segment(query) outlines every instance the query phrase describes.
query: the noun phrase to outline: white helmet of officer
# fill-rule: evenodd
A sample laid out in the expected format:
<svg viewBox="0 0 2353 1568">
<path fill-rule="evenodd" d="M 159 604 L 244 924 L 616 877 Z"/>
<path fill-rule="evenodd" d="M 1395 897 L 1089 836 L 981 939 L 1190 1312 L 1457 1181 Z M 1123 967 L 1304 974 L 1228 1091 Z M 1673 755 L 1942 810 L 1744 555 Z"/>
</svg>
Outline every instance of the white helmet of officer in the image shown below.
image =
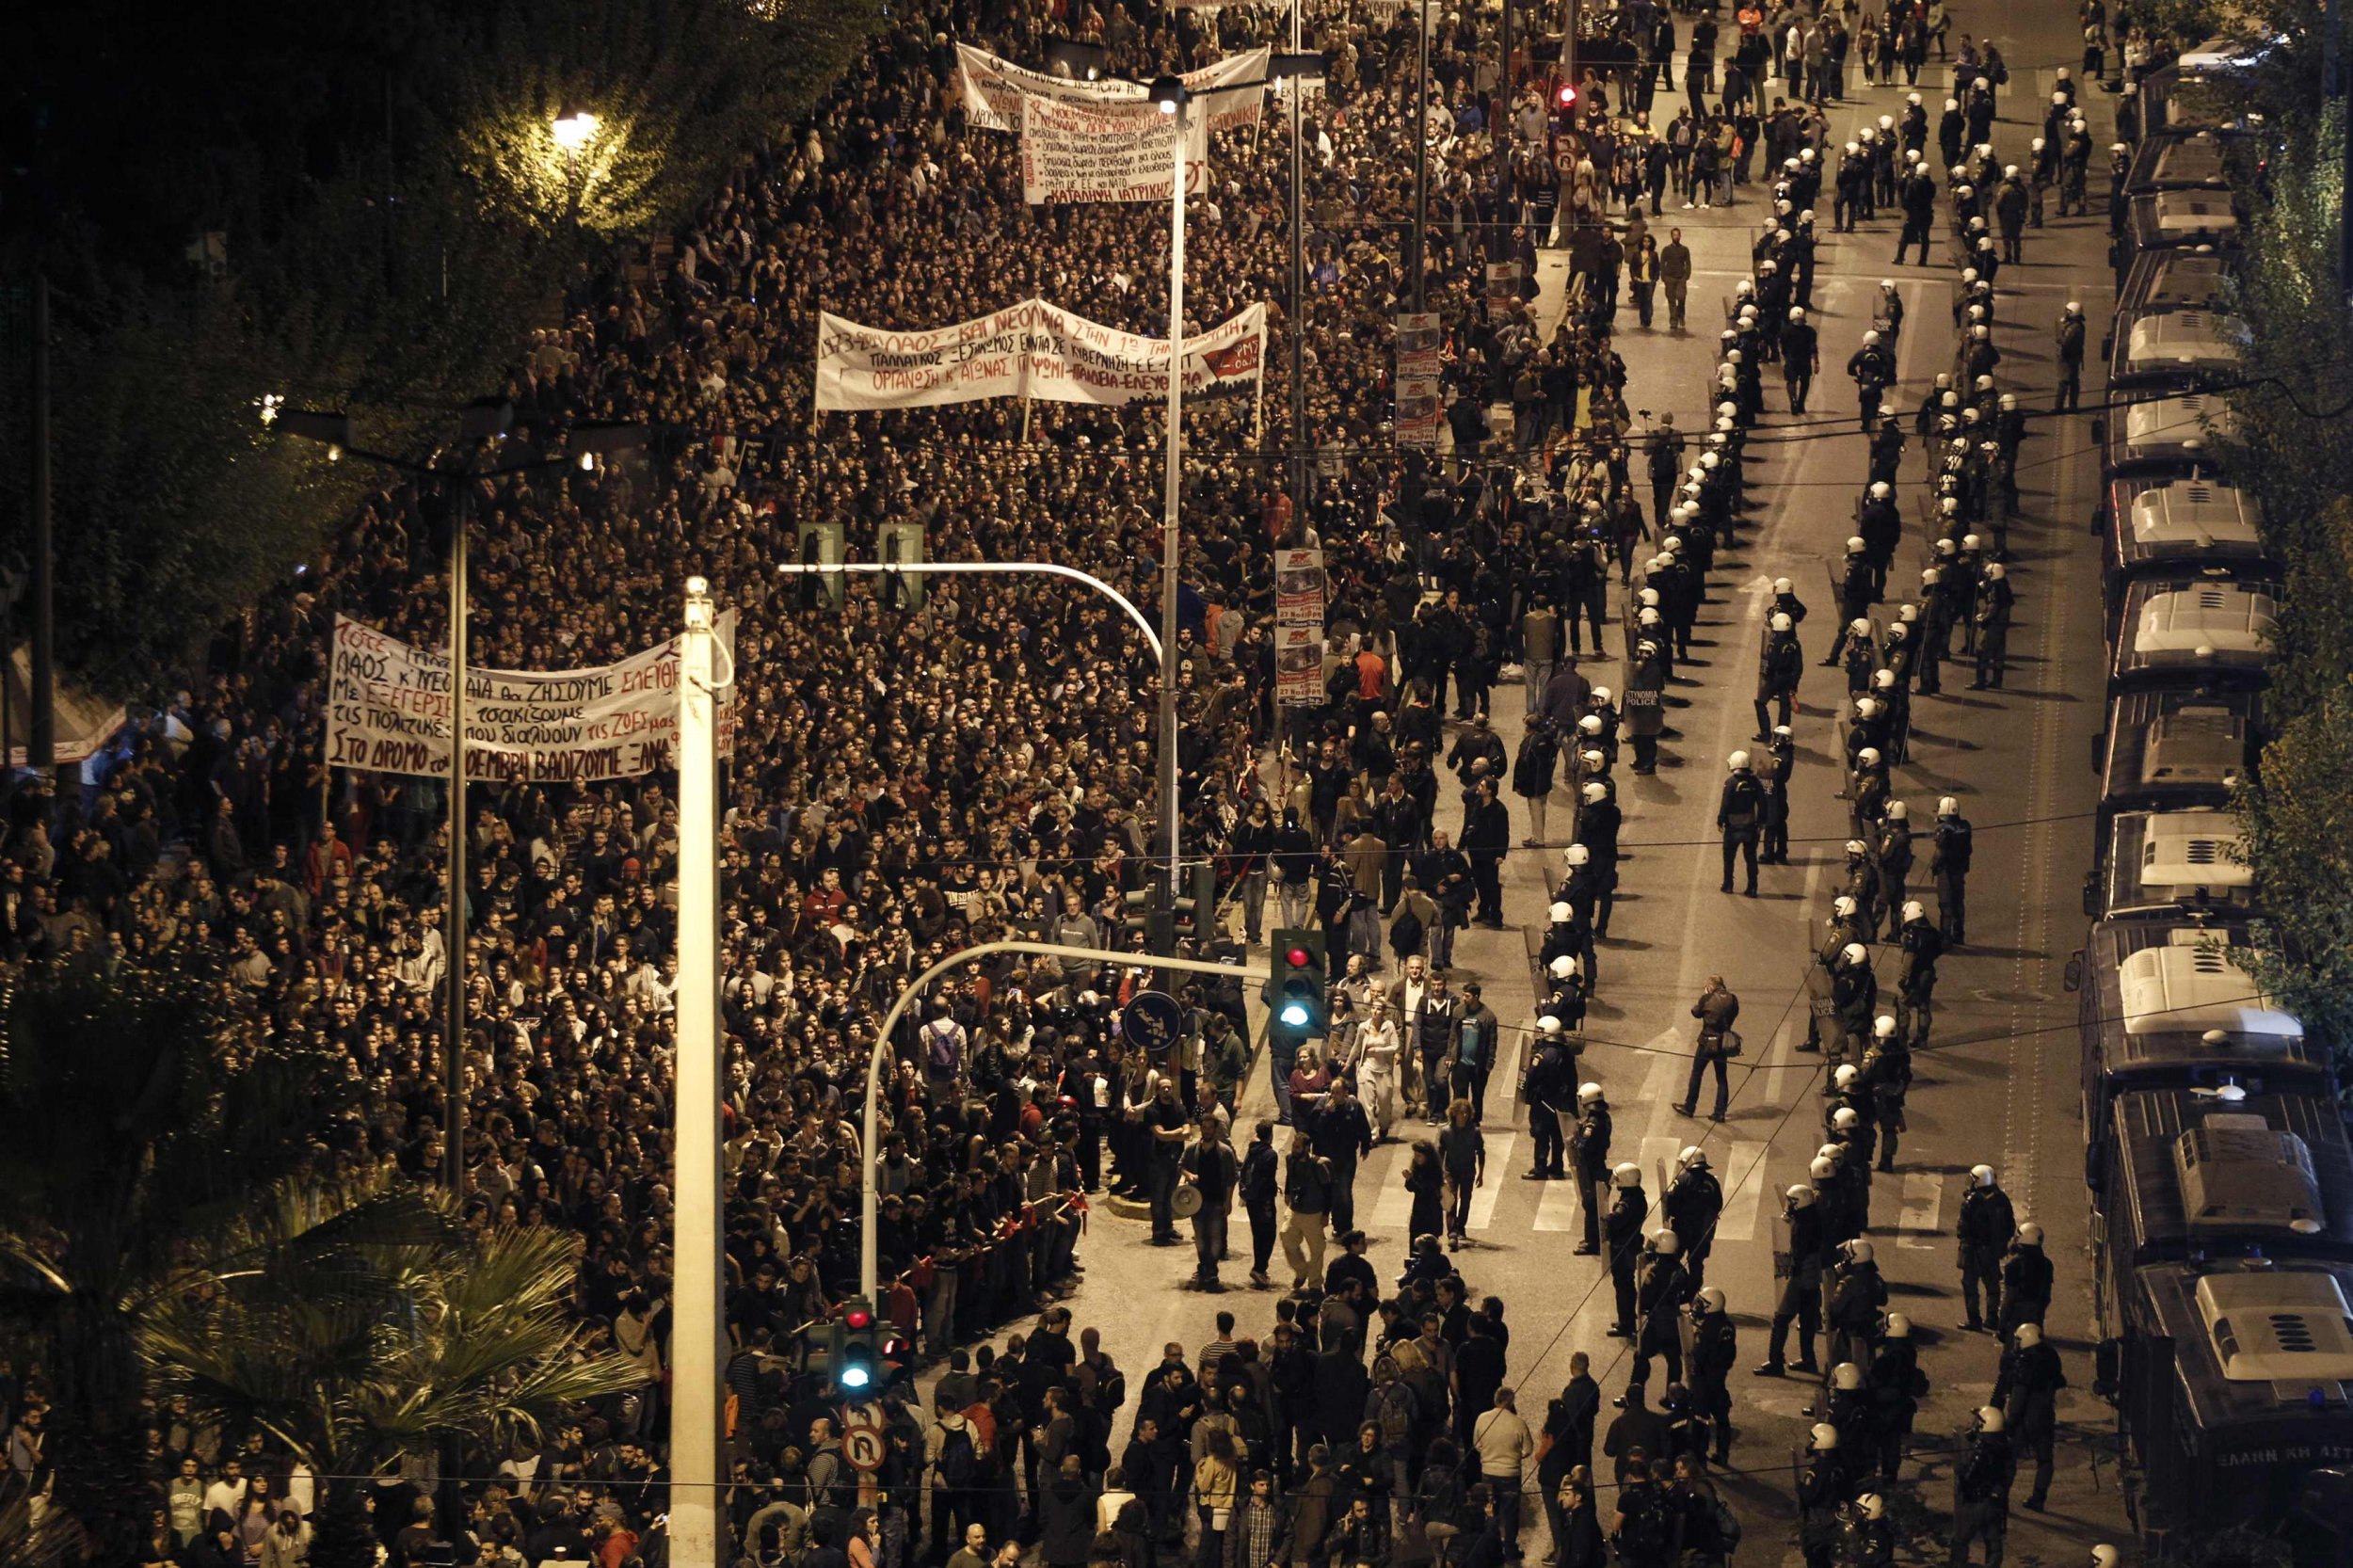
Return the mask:
<svg viewBox="0 0 2353 1568">
<path fill-rule="evenodd" d="M 1561 1021 L 1557 1016 L 1546 1014 L 1539 1017 L 1536 1027 L 1539 1033 L 1547 1037 L 1559 1035 L 1562 1031 Z"/>
<path fill-rule="evenodd" d="M 1590 850 L 1582 843 L 1569 845 L 1564 851 L 1563 857 L 1565 865 L 1571 868 L 1579 868 L 1588 864 L 1591 857 Z"/>
<path fill-rule="evenodd" d="M 1548 967 L 1549 975 L 1556 981 L 1564 981 L 1575 977 L 1578 971 L 1578 961 L 1575 956 L 1563 954 L 1555 958 Z"/>
<path fill-rule="evenodd" d="M 1599 782 L 1587 782 L 1580 792 L 1583 800 L 1587 805 L 1596 805 L 1606 799 L 1608 792 L 1607 788 Z"/>
<path fill-rule="evenodd" d="M 1857 1265 L 1874 1262 L 1875 1254 L 1874 1244 L 1865 1238 L 1855 1238 L 1843 1243 L 1841 1249 L 1848 1261 Z"/>
<path fill-rule="evenodd" d="M 1727 756 L 1726 762 L 1728 771 L 1737 772 L 1749 768 L 1751 761 L 1750 753 L 1744 749 L 1736 749 Z"/>
<path fill-rule="evenodd" d="M 1850 1090 L 1859 1079 L 1861 1069 L 1852 1064 L 1842 1064 L 1833 1072 L 1833 1085 L 1836 1091 L 1843 1093 Z"/>
<path fill-rule="evenodd" d="M 1677 1162 L 1680 1170 L 1705 1170 L 1708 1168 L 1708 1160 L 1705 1150 L 1696 1145 L 1688 1145 L 1679 1152 Z"/>
<path fill-rule="evenodd" d="M 1858 765 L 1866 768 L 1879 766 L 1882 759 L 1879 748 L 1865 746 L 1859 751 L 1857 756 Z"/>
<path fill-rule="evenodd" d="M 1937 810 L 1940 817 L 1959 816 L 1960 808 L 1957 797 L 1946 795 L 1940 797 Z"/>
<path fill-rule="evenodd" d="M 1624 1190 L 1639 1188 L 1641 1182 L 1641 1173 L 1640 1165 L 1630 1160 L 1617 1164 L 1612 1171 L 1612 1186 Z"/>
<path fill-rule="evenodd" d="M 1793 623 L 1790 616 L 1785 613 L 1777 612 L 1770 617 L 1770 630 L 1776 632 L 1788 632 L 1793 631 Z"/>
<path fill-rule="evenodd" d="M 2016 1240 L 2021 1246 L 2041 1246 L 2044 1237 L 2043 1228 L 2037 1223 L 2030 1220 L 2022 1222 L 2017 1225 Z"/>
<path fill-rule="evenodd" d="M 1860 1115 L 1852 1107 L 1842 1107 L 1833 1112 L 1832 1119 L 1832 1129 L 1837 1132 L 1851 1132 L 1860 1126 Z"/>
<path fill-rule="evenodd" d="M 1842 948 L 1840 957 L 1846 963 L 1851 966 L 1862 965 L 1868 961 L 1868 952 L 1861 943 L 1849 942 Z"/>
<path fill-rule="evenodd" d="M 1869 488 L 1868 495 L 1875 500 L 1885 500 L 1892 494 L 1892 487 L 1885 481 L 1875 481 Z"/>
<path fill-rule="evenodd" d="M 1573 910 L 1571 905 L 1565 902 L 1555 902 L 1549 906 L 1548 917 L 1553 923 L 1566 922 L 1573 919 Z"/>
<path fill-rule="evenodd" d="M 1649 1249 L 1656 1255 L 1661 1256 L 1673 1256 L 1679 1250 L 1679 1240 L 1672 1229 L 1663 1226 L 1651 1233 L 1648 1239 Z"/>
<path fill-rule="evenodd" d="M 1973 1167 L 1970 1173 L 1971 1190 L 1989 1191 L 1996 1187 L 1996 1173 L 1991 1165 L 1981 1163 Z"/>
<path fill-rule="evenodd" d="M 1890 1338 L 1910 1339 L 1912 1333 L 1912 1325 L 1908 1317 L 1900 1313 L 1889 1313 L 1886 1320 L 1885 1336 Z"/>
<path fill-rule="evenodd" d="M 1879 1015 L 1874 1021 L 1874 1038 L 1882 1040 L 1892 1038 L 1897 1032 L 1897 1019 L 1891 1015 Z"/>
<path fill-rule="evenodd" d="M 1889 802 L 1885 813 L 1891 820 L 1903 821 L 1908 820 L 1908 804 L 1900 800 Z M 1881 674 L 1892 674 L 1892 672 L 1882 671 Z"/>
<path fill-rule="evenodd" d="M 1833 919 L 1845 919 L 1852 916 L 1856 908 L 1856 901 L 1849 895 L 1839 895 L 1833 900 Z"/>
<path fill-rule="evenodd" d="M 1834 1161 L 1829 1158 L 1817 1156 L 1809 1165 L 1809 1177 L 1816 1182 L 1827 1181 L 1834 1178 L 1836 1175 L 1836 1166 Z"/>
<path fill-rule="evenodd" d="M 2014 1343 L 2021 1348 L 2032 1348 L 2040 1345 L 2043 1336 L 2040 1325 L 2029 1322 L 2020 1324 L 2014 1331 Z"/>
<path fill-rule="evenodd" d="M 1794 1184 L 1787 1188 L 1785 1193 L 1785 1202 L 1793 1208 L 1805 1208 L 1815 1206 L 1817 1195 L 1812 1186 L 1804 1184 Z"/>
<path fill-rule="evenodd" d="M 1865 1493 L 1857 1497 L 1855 1507 L 1863 1519 L 1869 1522 L 1876 1522 L 1884 1518 L 1885 1507 L 1883 1498 L 1877 1493 Z"/>
<path fill-rule="evenodd" d="M 1902 919 L 1907 923 L 1912 921 L 1925 919 L 1925 907 L 1919 901 L 1912 900 L 1905 903 L 1902 908 Z"/>
<path fill-rule="evenodd" d="M 2001 1409 L 1990 1405 L 1979 1408 L 1977 1414 L 1977 1427 L 1979 1432 L 1990 1434 L 2003 1433 L 2006 1430 L 2006 1416 Z"/>
<path fill-rule="evenodd" d="M 1833 1390 L 1843 1392 L 1856 1392 L 1861 1390 L 1863 1384 L 1863 1373 L 1861 1368 L 1852 1362 L 1842 1362 L 1833 1368 L 1831 1376 L 1831 1386 Z"/>
<path fill-rule="evenodd" d="M 1577 1094 L 1577 1101 L 1580 1107 L 1587 1108 L 1603 1103 L 1604 1092 L 1600 1083 L 1589 1081 L 1580 1085 Z"/>
<path fill-rule="evenodd" d="M 1811 1447 L 1817 1452 L 1828 1452 L 1835 1450 L 1839 1447 L 1840 1435 L 1837 1428 L 1830 1423 L 1823 1422 L 1813 1425 L 1810 1433 Z"/>
<path fill-rule="evenodd" d="M 1705 1315 L 1721 1313 L 1725 1310 L 1727 1299 L 1721 1289 L 1713 1286 L 1703 1287 L 1695 1295 L 1693 1304 L 1695 1313 Z"/>
</svg>

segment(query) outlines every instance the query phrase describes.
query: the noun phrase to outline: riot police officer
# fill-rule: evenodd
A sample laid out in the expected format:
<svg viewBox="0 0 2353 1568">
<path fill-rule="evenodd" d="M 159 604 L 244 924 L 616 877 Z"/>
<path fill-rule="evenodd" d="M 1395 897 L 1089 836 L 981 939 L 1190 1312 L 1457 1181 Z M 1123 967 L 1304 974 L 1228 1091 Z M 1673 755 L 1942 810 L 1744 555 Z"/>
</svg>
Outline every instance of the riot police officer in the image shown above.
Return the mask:
<svg viewBox="0 0 2353 1568">
<path fill-rule="evenodd" d="M 1783 1219 L 1787 1228 L 1788 1249 L 1775 1258 L 1776 1274 L 1785 1281 L 1771 1319 L 1767 1359 L 1753 1369 L 1756 1376 L 1785 1376 L 1785 1351 L 1792 1323 L 1798 1328 L 1799 1354 L 1796 1370 L 1809 1376 L 1819 1375 L 1814 1346 L 1820 1320 L 1820 1285 L 1823 1245 L 1817 1192 L 1812 1184 L 1796 1184 L 1785 1190 Z"/>
<path fill-rule="evenodd" d="M 2000 1321 L 2002 1304 L 2002 1253 L 2017 1229 L 2014 1212 L 2008 1194 L 1999 1188 L 1993 1166 L 1980 1164 L 1971 1169 L 1970 1185 L 1961 1201 L 1957 1225 L 1958 1262 L 1968 1329 L 1975 1332 Z M 1981 1314 L 1979 1303 L 1980 1287 L 1985 1300 Z"/>
<path fill-rule="evenodd" d="M 1662 1216 L 1679 1240 L 1682 1257 L 1695 1289 L 1705 1283 L 1705 1269 L 1723 1205 L 1722 1188 L 1710 1169 L 1706 1152 L 1695 1145 L 1684 1147 L 1678 1158 L 1678 1173 L 1661 1200 Z"/>
<path fill-rule="evenodd" d="M 1966 907 L 1964 903 L 1973 845 L 1972 826 L 1961 811 L 1957 797 L 1946 796 L 1940 798 L 1929 869 L 1939 899 L 1941 933 L 1946 947 L 1965 944 Z"/>
<path fill-rule="evenodd" d="M 1637 1330 L 1637 1278 L 1645 1241 L 1649 1204 L 1641 1184 L 1641 1168 L 1631 1160 L 1616 1164 L 1609 1178 L 1616 1196 L 1604 1221 L 1604 1237 L 1614 1292 L 1615 1320 L 1609 1335 L 1613 1337 L 1635 1338 Z"/>
<path fill-rule="evenodd" d="M 1901 905 L 1901 922 L 1895 936 L 1899 948 L 1897 1013 L 1897 1032 L 1907 1048 L 1916 1049 L 1928 1044 L 1933 1014 L 1932 1000 L 1937 976 L 1936 965 L 1945 946 L 1942 931 L 1926 918 L 1924 904 L 1910 900 Z"/>
<path fill-rule="evenodd" d="M 1681 1334 L 1684 1313 L 1694 1290 L 1682 1256 L 1681 1241 L 1673 1228 L 1662 1225 L 1652 1232 L 1638 1261 L 1635 1300 L 1636 1320 L 1635 1350 L 1629 1380 L 1647 1384 L 1652 1356 L 1663 1357 L 1669 1384 L 1681 1384 L 1683 1371 Z"/>
<path fill-rule="evenodd" d="M 1709 1418 L 1713 1428 L 1714 1460 L 1718 1464 L 1728 1464 L 1734 1432 L 1730 1419 L 1732 1403 L 1727 1382 L 1737 1356 L 1737 1327 L 1726 1309 L 1726 1298 L 1720 1288 L 1703 1286 L 1695 1291 L 1689 1310 L 1692 1325 L 1689 1387 L 1696 1411 Z"/>
<path fill-rule="evenodd" d="M 1988 1405 L 1977 1412 L 1973 1432 L 1955 1471 L 1955 1502 L 1950 1561 L 1956 1565 L 1968 1564 L 1971 1544 L 1981 1541 L 1985 1544 L 1987 1568 L 2000 1568 L 2007 1530 L 2009 1499 L 2017 1464 L 2006 1429 L 2006 1417 L 2000 1409 Z"/>
<path fill-rule="evenodd" d="M 1610 1178 L 1611 1167 L 1609 1160 L 1613 1122 L 1600 1084 L 1587 1081 L 1577 1090 L 1577 1121 L 1572 1132 L 1570 1155 L 1578 1187 L 1584 1236 L 1575 1252 L 1584 1256 L 1599 1253 L 1600 1230 L 1599 1186 Z"/>
<path fill-rule="evenodd" d="M 1994 1389 L 1993 1402 L 2003 1408 L 2014 1448 L 2033 1456 L 2036 1465 L 2033 1484 L 2024 1507 L 2034 1512 L 2043 1509 L 2054 1474 L 2057 1394 L 2068 1385 L 2057 1350 L 2044 1342 L 2041 1327 L 2030 1322 L 2020 1325 L 2010 1347 L 2004 1353 Z"/>
</svg>

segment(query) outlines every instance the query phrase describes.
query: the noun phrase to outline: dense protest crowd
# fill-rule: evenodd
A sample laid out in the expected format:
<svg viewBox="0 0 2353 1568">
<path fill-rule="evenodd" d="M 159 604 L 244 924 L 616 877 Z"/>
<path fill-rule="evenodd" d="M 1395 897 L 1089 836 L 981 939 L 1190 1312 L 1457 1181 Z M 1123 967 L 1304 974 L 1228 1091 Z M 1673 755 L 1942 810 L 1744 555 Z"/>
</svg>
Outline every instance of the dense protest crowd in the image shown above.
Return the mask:
<svg viewBox="0 0 2353 1568">
<path fill-rule="evenodd" d="M 1211 855 L 1253 943 L 1270 917 L 1332 934 L 1344 1067 L 1276 1063 L 1298 1147 L 1229 1130 L 1248 1051 L 1239 983 L 1187 985 L 1189 1045 L 1160 1062 L 1124 1045 L 1113 1014 L 1144 979 L 1120 957 L 1154 838 L 1151 661 L 1120 616 L 1069 591 L 933 578 L 922 609 L 806 610 L 774 573 L 801 520 L 840 521 L 860 556 L 883 520 L 920 520 L 935 559 L 1053 559 L 1154 600 L 1160 439 L 1152 411 L 1000 404 L 816 417 L 808 352 L 820 309 L 883 328 L 932 327 L 1035 295 L 1128 331 L 1164 332 L 1166 220 L 1144 207 L 1024 207 L 1016 140 L 964 123 L 953 42 L 1032 62 L 1063 33 L 1102 41 L 1114 72 L 1143 77 L 1284 38 L 1276 11 L 952 2 L 910 7 L 804 130 L 755 157 L 654 266 L 584 280 L 514 370 L 515 441 L 555 452 L 573 420 L 641 420 L 657 434 L 647 459 L 477 487 L 472 656 L 497 668 L 577 668 L 660 642 L 693 575 L 737 610 L 743 725 L 722 785 L 735 1534 L 756 1560 L 982 1568 L 1033 1544 L 1046 1563 L 1385 1566 L 1417 1548 L 1481 1566 L 1517 1557 L 1520 1512 L 1548 1520 L 1562 1568 L 1594 1561 L 1615 1519 L 1623 1561 L 1649 1568 L 1647 1519 L 1716 1561 L 1738 1538 L 1706 1475 L 1729 1448 L 1729 1323 L 1706 1354 L 1643 1336 L 1670 1368 L 1655 1411 L 1639 1370 L 1613 1421 L 1585 1368 L 1550 1408 L 1513 1409 L 1501 1303 L 1477 1300 L 1437 1243 L 1473 1154 L 1490 1056 L 1421 1043 L 1457 928 L 1502 920 L 1498 868 L 1515 842 L 1539 843 L 1558 776 L 1584 813 L 1554 964 L 1553 1016 L 1582 1008 L 1617 873 L 1607 834 L 1622 717 L 1637 774 L 1655 766 L 1664 690 L 1718 532 L 1737 526 L 1739 440 L 1761 407 L 1754 364 L 1727 359 L 1732 412 L 1686 498 L 1682 436 L 1634 445 L 1611 329 L 1685 314 L 1689 252 L 1646 219 L 1796 168 L 1818 188 L 1849 24 L 1836 15 L 1717 44 L 1717 20 L 1638 5 L 1616 15 L 1640 65 L 1591 76 L 1573 122 L 1541 84 L 1498 98 L 1489 21 L 1449 12 L 1432 42 L 1427 246 L 1412 245 L 1414 23 L 1395 6 L 1321 6 L 1310 19 L 1333 74 L 1306 112 L 1305 430 L 1291 430 L 1279 353 L 1258 408 L 1215 403 L 1189 418 L 1178 681 L 1188 854 Z M 561 1224 L 584 1237 L 579 1311 L 646 1379 L 529 1452 L 468 1456 L 501 1478 L 472 1488 L 462 1561 L 630 1560 L 660 1522 L 676 808 L 662 784 L 474 787 L 464 932 L 441 923 L 442 793 L 433 781 L 327 769 L 320 725 L 327 630 L 341 613 L 427 647 L 441 643 L 450 497 L 388 481 L 328 554 L 255 614 L 237 662 L 159 704 L 61 791 L 14 796 L 0 898 L 7 957 L 141 963 L 178 944 L 214 953 L 255 1030 L 333 1042 L 367 1088 L 366 1112 L 322 1133 L 335 1162 L 440 1179 L 445 1049 L 465 1057 L 466 1204 L 479 1223 Z M 1298 1291 L 1264 1333 L 1127 1374 L 1063 1310 L 1089 1192 L 1149 1195 L 1160 1240 L 1180 1182 L 1273 1216 Z M 808 1327 L 856 1286 L 859 1080 L 879 1015 L 913 973 L 965 943 L 1017 934 L 1104 952 L 1100 962 L 1000 959 L 936 985 L 896 1046 L 878 1154 L 885 1316 L 944 1373 L 925 1415 L 900 1385 L 873 1410 L 890 1451 L 869 1486 L 844 1466 L 837 1396 L 802 1376 Z M 263 1434 L 223 1433 L 157 1412 L 158 1564 L 292 1564 L 317 1480 Z M 1194 326 L 1286 296 L 1286 118 L 1220 137 L 1188 237 Z M 1403 1278 L 1378 1280 L 1349 1221 L 1348 1149 L 1412 1115 L 1438 1121 Z M 1336 666 L 1321 707 L 1275 711 L 1273 545 L 1310 541 L 1325 551 Z M 1446 325 L 1446 460 L 1392 452 L 1389 321 L 1419 296 Z M 448 1533 L 424 1459 L 371 1488 L 391 1561 L 424 1563 Z M 1862 19 L 1859 71 L 1887 80 L 1946 42 L 1939 5 Z M 1570 317 L 1540 343 L 1527 309 L 1538 245 L 1570 250 Z M 1507 662 L 1528 672 L 1534 746 L 1507 758 L 1484 715 Z M 1811 225 L 1775 246 L 1754 292 L 1786 312 L 1811 282 Z M 15 1387 L 10 1467 L 40 1484 L 39 1385 Z M 1640 1315 L 1724 1306 L 1689 1268 L 1678 1299 L 1643 1266 Z M 440 998 L 453 940 L 466 944 L 468 1029 L 445 1041 Z M 1586 634 L 1639 672 L 1617 695 L 1576 675 Z M 1677 60 L 1706 82 L 1673 117 L 1650 101 Z M 1295 442 L 1314 458 L 1304 515 L 1273 460 Z M 1603 613 L 1611 576 L 1642 604 L 1625 630 Z M 966 1346 L 1044 1310 L 1000 1354 Z M 1488 263 L 1522 264 L 1513 296 L 1490 296 Z M 1541 584 L 1515 600 L 1509 562 Z"/>
</svg>

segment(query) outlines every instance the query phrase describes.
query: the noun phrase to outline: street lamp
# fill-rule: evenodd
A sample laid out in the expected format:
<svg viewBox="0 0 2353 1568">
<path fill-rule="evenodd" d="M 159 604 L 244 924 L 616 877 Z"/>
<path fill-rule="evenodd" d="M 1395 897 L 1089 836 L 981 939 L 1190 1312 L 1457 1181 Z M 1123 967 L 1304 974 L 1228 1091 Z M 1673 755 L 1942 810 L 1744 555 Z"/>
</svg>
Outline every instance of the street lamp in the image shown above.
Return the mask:
<svg viewBox="0 0 2353 1568">
<path fill-rule="evenodd" d="M 581 200 L 581 153 L 599 129 L 600 119 L 583 108 L 568 104 L 551 122 L 551 135 L 567 157 L 568 221 L 577 222 Z"/>
<path fill-rule="evenodd" d="M 475 466 L 474 454 L 503 440 L 512 423 L 513 405 L 498 397 L 477 398 L 460 413 L 457 434 L 465 449 L 455 467 L 442 468 L 354 446 L 348 413 L 291 408 L 275 397 L 264 399 L 261 409 L 265 428 L 324 445 L 330 462 L 346 454 L 437 483 L 450 498 L 448 648 L 451 741 L 446 787 L 448 797 L 444 927 L 445 964 L 443 1183 L 453 1199 L 462 1200 L 465 1169 L 464 1053 L 466 1010 L 465 877 L 465 762 L 467 749 L 463 715 L 467 668 L 467 540 L 473 487 L 481 479 L 555 470 L 643 446 L 647 436 L 643 426 L 582 421 L 570 426 L 566 456 Z"/>
<path fill-rule="evenodd" d="M 1165 909 L 1174 914 L 1181 888 L 1178 744 L 1174 652 L 1177 645 L 1182 391 L 1181 385 L 1185 272 L 1185 205 L 1189 125 L 1194 96 L 1180 76 L 1161 75 L 1148 84 L 1147 98 L 1174 122 L 1168 333 L 1169 337 L 1160 602 L 1160 642 L 1169 656 L 1162 661 L 1159 705 L 1160 752 L 1156 791 L 1164 819 Z M 1220 91 L 1266 87 L 1288 76 L 1321 78 L 1325 68 L 1321 56 L 1297 53 L 1270 57 L 1269 78 L 1220 88 Z M 1298 296 L 1293 296 L 1293 408 L 1300 409 Z M 1293 163 L 1293 273 L 1295 289 L 1299 276 L 1298 165 Z M 1299 155 L 1294 104 L 1293 159 Z"/>
</svg>

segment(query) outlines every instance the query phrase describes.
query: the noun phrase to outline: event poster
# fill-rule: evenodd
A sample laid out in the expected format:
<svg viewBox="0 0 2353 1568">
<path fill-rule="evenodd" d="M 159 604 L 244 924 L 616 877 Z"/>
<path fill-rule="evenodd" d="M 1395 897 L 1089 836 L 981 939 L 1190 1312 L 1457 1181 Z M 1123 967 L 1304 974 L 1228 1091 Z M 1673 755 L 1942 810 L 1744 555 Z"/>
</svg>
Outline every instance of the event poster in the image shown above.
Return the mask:
<svg viewBox="0 0 2353 1568">
<path fill-rule="evenodd" d="M 1168 202 L 1172 198 L 1175 121 L 1148 102 L 1135 101 L 1105 104 L 1075 104 L 1031 95 L 1023 99 L 1020 152 L 1025 200 L 1030 205 L 1100 202 Z M 1198 117 L 1188 120 L 1187 194 L 1198 194 L 1208 182 L 1207 135 Z"/>
<path fill-rule="evenodd" d="M 1022 100 L 1032 97 L 1079 105 L 1098 105 L 1145 100 L 1148 89 L 1139 83 L 1109 79 L 1086 82 L 1020 67 L 968 44 L 958 44 L 959 71 L 968 122 L 975 129 L 1018 132 L 1023 128 Z M 1259 124 L 1272 55 L 1262 46 L 1185 74 L 1183 80 L 1207 106 L 1207 129 L 1215 134 Z"/>
<path fill-rule="evenodd" d="M 1400 446 L 1435 449 L 1440 417 L 1439 374 L 1443 335 L 1438 312 L 1401 312 L 1396 316 L 1395 429 Z"/>
<path fill-rule="evenodd" d="M 553 673 L 469 669 L 466 700 L 468 780 L 509 782 L 585 781 L 629 777 L 673 766 L 682 636 L 611 665 Z M 332 634 L 328 724 L 328 764 L 376 772 L 444 777 L 449 770 L 450 681 L 446 652 L 421 648 L 339 615 Z M 732 749 L 735 685 L 730 683 L 720 696 L 718 744 L 722 757 Z M 735 616 L 728 609 L 716 625 L 723 648 L 734 647 Z"/>
<path fill-rule="evenodd" d="M 1113 405 L 1166 399 L 1168 349 L 1165 339 L 1146 338 L 1094 323 L 1035 298 L 974 320 L 915 332 L 886 332 L 821 312 L 815 403 L 819 411 L 936 406 L 996 397 L 1030 396 L 1049 401 Z M 1182 368 L 1185 399 L 1257 388 L 1263 368 L 1267 309 L 1261 303 L 1185 342 Z"/>
<path fill-rule="evenodd" d="M 1277 702 L 1284 707 L 1312 707 L 1323 704 L 1324 637 L 1321 626 L 1279 625 L 1274 629 Z"/>
</svg>

